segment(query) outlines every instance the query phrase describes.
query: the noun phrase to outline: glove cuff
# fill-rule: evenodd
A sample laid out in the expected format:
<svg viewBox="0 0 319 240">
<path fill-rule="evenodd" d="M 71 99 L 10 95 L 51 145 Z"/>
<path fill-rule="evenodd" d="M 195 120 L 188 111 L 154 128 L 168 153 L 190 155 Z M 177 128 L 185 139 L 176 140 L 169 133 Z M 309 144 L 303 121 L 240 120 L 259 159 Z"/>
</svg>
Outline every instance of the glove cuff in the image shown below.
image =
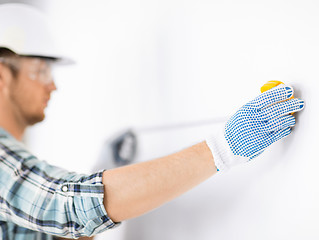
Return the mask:
<svg viewBox="0 0 319 240">
<path fill-rule="evenodd" d="M 249 161 L 249 158 L 239 156 L 235 156 L 232 152 L 226 139 L 225 139 L 223 131 L 221 131 L 209 138 L 205 140 L 212 153 L 214 159 L 215 165 L 218 171 L 226 171 L 230 169 L 232 167 L 238 164 Z"/>
</svg>

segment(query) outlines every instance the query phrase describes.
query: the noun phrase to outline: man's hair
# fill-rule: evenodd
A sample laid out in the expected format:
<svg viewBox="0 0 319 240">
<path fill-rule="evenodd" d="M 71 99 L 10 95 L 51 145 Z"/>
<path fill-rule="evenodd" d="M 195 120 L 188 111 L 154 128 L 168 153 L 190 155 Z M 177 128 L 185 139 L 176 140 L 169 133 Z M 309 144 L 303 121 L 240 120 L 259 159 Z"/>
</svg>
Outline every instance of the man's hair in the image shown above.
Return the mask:
<svg viewBox="0 0 319 240">
<path fill-rule="evenodd" d="M 17 54 L 11 50 L 7 48 L 3 47 L 0 47 L 0 57 L 13 57 L 17 56 Z"/>
<path fill-rule="evenodd" d="M 19 55 L 7 48 L 1 47 L 0 48 L 0 63 L 1 63 L 5 65 L 9 68 L 11 72 L 14 77 L 17 77 L 19 70 L 18 61 Z"/>
</svg>

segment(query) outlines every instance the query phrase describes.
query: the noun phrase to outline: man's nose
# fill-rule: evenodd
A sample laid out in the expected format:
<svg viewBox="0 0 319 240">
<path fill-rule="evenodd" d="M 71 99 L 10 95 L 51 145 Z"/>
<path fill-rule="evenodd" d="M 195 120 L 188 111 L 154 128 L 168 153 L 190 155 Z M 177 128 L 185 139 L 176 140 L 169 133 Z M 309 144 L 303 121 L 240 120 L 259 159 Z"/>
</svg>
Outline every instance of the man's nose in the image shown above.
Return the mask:
<svg viewBox="0 0 319 240">
<path fill-rule="evenodd" d="M 53 81 L 51 81 L 47 84 L 46 85 L 47 89 L 51 92 L 58 90 L 57 89 L 54 79 L 51 80 Z"/>
</svg>

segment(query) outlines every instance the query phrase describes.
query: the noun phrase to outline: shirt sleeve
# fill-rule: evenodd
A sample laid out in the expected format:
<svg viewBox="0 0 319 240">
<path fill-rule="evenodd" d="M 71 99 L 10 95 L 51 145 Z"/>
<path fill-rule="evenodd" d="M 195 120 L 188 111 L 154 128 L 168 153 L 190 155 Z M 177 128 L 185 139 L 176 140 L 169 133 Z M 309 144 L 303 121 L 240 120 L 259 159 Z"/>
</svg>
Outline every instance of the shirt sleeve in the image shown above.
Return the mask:
<svg viewBox="0 0 319 240">
<path fill-rule="evenodd" d="M 120 223 L 114 223 L 108 216 L 103 204 L 104 192 L 104 187 L 102 181 L 102 171 L 90 175 L 76 174 L 48 164 L 44 161 L 40 161 L 36 157 L 29 153 L 21 143 L 13 139 L 0 137 L 0 219 L 3 221 L 10 221 L 22 227 L 49 234 L 56 235 L 63 237 L 76 238 L 83 236 L 91 236 L 116 226 Z"/>
</svg>

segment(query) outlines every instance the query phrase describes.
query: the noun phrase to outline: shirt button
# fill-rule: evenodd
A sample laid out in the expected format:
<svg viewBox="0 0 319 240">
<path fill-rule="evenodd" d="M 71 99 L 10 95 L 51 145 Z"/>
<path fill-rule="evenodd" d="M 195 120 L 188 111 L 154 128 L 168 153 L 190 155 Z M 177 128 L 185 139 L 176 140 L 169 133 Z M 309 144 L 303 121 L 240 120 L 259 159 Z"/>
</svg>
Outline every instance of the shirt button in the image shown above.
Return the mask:
<svg viewBox="0 0 319 240">
<path fill-rule="evenodd" d="M 64 192 L 67 192 L 68 190 L 68 186 L 64 185 L 61 190 Z"/>
</svg>

